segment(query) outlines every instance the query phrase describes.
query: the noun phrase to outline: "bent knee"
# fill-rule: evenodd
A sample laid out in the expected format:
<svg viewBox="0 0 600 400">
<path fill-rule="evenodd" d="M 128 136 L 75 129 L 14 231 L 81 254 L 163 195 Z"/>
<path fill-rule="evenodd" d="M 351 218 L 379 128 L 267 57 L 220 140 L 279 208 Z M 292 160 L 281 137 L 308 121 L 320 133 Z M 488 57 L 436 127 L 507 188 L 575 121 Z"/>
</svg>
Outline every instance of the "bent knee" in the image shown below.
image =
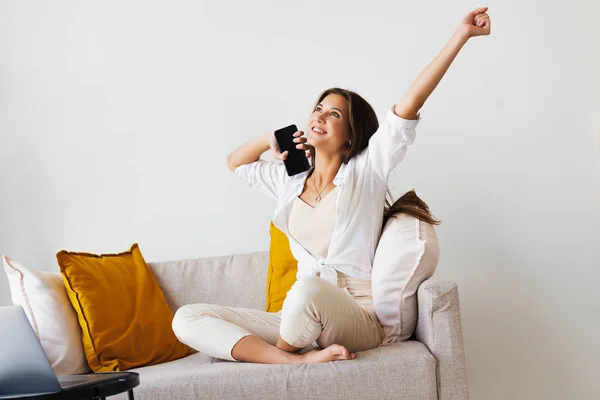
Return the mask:
<svg viewBox="0 0 600 400">
<path fill-rule="evenodd" d="M 328 290 L 328 285 L 332 285 L 319 277 L 311 276 L 303 277 L 296 281 L 287 294 L 284 304 L 286 303 L 293 303 L 297 305 L 302 305 L 311 304 Z"/>
<path fill-rule="evenodd" d="M 187 304 L 189 305 L 180 306 L 182 307 L 178 308 L 174 315 L 174 316 L 173 320 L 182 321 L 188 319 L 192 316 L 194 315 L 198 315 L 200 310 L 201 310 L 200 306 L 202 305 L 198 304 Z"/>
<path fill-rule="evenodd" d="M 215 309 L 221 306 L 210 304 L 188 304 L 179 308 L 174 315 L 171 326 L 174 333 L 181 340 L 190 329 L 189 328 L 192 324 L 200 318 L 207 317 L 215 317 L 217 314 Z"/>
<path fill-rule="evenodd" d="M 178 338 L 181 338 L 185 331 L 185 329 L 188 324 L 187 320 L 189 315 L 191 315 L 191 309 L 190 305 L 184 305 L 178 309 L 174 315 L 171 326 L 173 331 Z"/>
<path fill-rule="evenodd" d="M 303 277 L 296 281 L 292 287 L 291 286 L 290 292 L 297 293 L 305 297 L 315 297 L 322 293 L 328 283 L 324 280 L 319 277 L 313 276 L 309 276 L 307 277 Z"/>
</svg>

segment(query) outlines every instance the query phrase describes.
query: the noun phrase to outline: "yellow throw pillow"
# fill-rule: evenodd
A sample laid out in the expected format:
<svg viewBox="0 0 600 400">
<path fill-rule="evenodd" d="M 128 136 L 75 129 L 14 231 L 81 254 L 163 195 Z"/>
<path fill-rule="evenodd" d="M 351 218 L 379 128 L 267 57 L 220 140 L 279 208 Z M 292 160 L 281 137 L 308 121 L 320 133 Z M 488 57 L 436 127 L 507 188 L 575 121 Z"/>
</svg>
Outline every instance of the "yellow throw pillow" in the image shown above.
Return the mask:
<svg viewBox="0 0 600 400">
<path fill-rule="evenodd" d="M 100 255 L 62 251 L 56 254 L 69 299 L 78 314 L 78 319 L 82 332 L 83 347 L 90 368 L 95 372 L 108 372 L 125 370 L 136 367 L 161 363 L 187 356 L 189 351 L 188 347 L 179 342 L 171 328 L 173 314 L 166 302 L 163 294 L 147 265 L 136 242 L 126 253 Z"/>
<path fill-rule="evenodd" d="M 274 226 L 273 222 L 270 223 L 270 234 L 271 238 L 270 245 L 270 256 L 266 289 L 266 312 L 277 312 L 281 310 L 285 298 L 289 290 L 296 280 L 297 268 L 297 261 L 293 256 L 290 249 L 289 241 L 286 235 Z"/>
</svg>

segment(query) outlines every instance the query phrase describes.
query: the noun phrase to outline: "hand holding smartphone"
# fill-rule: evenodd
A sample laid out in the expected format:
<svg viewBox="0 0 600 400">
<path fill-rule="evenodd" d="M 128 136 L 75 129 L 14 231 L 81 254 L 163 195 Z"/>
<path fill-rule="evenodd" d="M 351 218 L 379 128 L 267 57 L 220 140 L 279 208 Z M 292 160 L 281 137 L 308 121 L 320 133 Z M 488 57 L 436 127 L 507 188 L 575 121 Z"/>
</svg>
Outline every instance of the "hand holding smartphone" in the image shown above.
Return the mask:
<svg viewBox="0 0 600 400">
<path fill-rule="evenodd" d="M 281 153 L 287 151 L 288 153 L 287 157 L 284 162 L 288 176 L 292 176 L 310 169 L 310 164 L 307 158 L 305 150 L 296 148 L 297 143 L 294 142 L 294 133 L 298 131 L 296 125 L 290 125 L 273 132 Z"/>
</svg>

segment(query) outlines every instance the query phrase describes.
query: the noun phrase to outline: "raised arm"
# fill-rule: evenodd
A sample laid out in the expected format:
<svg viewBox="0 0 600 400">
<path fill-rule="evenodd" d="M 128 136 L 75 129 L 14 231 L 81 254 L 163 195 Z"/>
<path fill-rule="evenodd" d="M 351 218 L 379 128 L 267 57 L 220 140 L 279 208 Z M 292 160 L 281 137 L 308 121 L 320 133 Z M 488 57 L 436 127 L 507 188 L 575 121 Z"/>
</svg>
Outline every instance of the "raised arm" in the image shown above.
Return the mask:
<svg viewBox="0 0 600 400">
<path fill-rule="evenodd" d="M 227 164 L 230 170 L 236 173 L 236 175 L 244 180 L 254 189 L 274 199 L 278 199 L 280 189 L 285 183 L 287 176 L 286 170 L 284 164 L 279 162 L 269 162 L 260 159 L 261 155 L 270 148 L 276 160 L 286 160 L 289 151 L 280 152 L 273 131 L 269 133 L 259 136 L 243 144 L 227 156 Z M 306 141 L 306 137 L 302 137 L 303 132 L 299 131 L 294 134 L 294 142 L 299 143 L 295 146 L 300 149 Z M 311 154 L 307 152 L 307 158 Z"/>
<path fill-rule="evenodd" d="M 245 143 L 239 147 L 233 152 L 227 156 L 227 163 L 230 170 L 234 171 L 238 166 L 252 163 L 258 160 L 262 154 L 270 148 L 275 159 L 283 161 L 287 158 L 288 151 L 280 152 L 273 132 L 269 132 L 269 133 L 259 136 Z M 294 132 L 294 142 L 298 143 L 297 148 L 301 148 L 301 144 L 305 143 L 307 139 L 303 135 L 303 131 Z M 310 153 L 307 151 L 307 158 L 310 158 Z"/>
<path fill-rule="evenodd" d="M 487 7 L 482 7 L 474 10 L 465 16 L 444 48 L 417 78 L 402 98 L 397 104 L 394 109 L 395 114 L 405 119 L 412 120 L 416 119 L 419 111 L 427 99 L 439 83 L 458 53 L 471 36 L 490 35 L 491 22 L 487 12 Z"/>
<path fill-rule="evenodd" d="M 270 144 L 270 137 L 273 136 L 272 132 L 270 133 L 259 136 L 243 144 L 230 154 L 227 157 L 227 163 L 230 170 L 233 171 L 239 166 L 245 164 L 249 164 L 258 160 L 265 151 L 269 150 Z"/>
</svg>

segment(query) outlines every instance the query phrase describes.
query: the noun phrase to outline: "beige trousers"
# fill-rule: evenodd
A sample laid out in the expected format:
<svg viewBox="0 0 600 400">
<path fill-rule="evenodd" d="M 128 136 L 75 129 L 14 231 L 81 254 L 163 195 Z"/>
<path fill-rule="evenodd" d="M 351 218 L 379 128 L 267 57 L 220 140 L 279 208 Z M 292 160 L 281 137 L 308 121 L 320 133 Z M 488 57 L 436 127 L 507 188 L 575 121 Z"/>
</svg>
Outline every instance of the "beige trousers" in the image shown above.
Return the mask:
<svg viewBox="0 0 600 400">
<path fill-rule="evenodd" d="M 254 335 L 275 346 L 279 336 L 290 345 L 306 350 L 317 346 L 324 348 L 335 343 L 345 346 L 351 353 L 378 347 L 384 339 L 384 333 L 371 304 L 370 292 L 366 287 L 365 281 L 356 281 L 357 285 L 352 285 L 352 277 L 338 279 L 338 287 L 318 277 L 305 277 L 297 280 L 288 293 L 281 311 L 274 313 L 251 309 L 227 307 L 213 304 L 194 304 L 183 306 L 176 312 L 172 326 L 176 335 L 181 342 L 196 350 L 213 357 L 237 362 L 231 354 L 233 348 L 238 341 L 247 335 Z M 339 288 L 340 284 L 347 285 Z"/>
</svg>

